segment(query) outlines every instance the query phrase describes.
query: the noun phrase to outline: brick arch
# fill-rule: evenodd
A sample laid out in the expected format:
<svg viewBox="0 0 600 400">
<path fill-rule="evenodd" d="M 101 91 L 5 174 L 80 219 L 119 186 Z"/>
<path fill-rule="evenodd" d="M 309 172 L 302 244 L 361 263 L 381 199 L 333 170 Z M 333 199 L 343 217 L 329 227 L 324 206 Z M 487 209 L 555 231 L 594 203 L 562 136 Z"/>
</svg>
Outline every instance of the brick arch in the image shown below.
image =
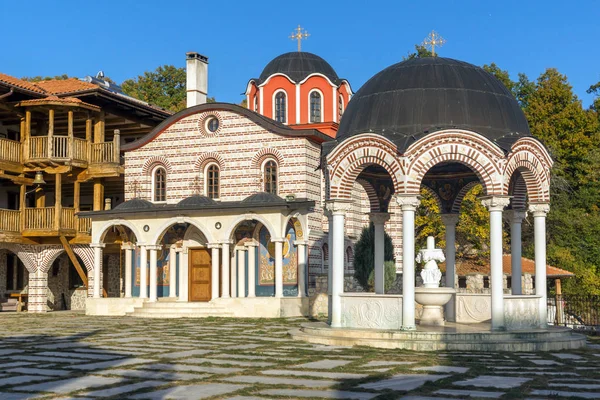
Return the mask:
<svg viewBox="0 0 600 400">
<path fill-rule="evenodd" d="M 461 188 L 453 202 L 452 208 L 451 209 L 451 213 L 454 214 L 458 214 L 460 211 L 460 207 L 461 209 L 462 202 L 467 193 L 476 186 L 481 184 L 481 182 L 477 181 L 471 181 Z"/>
<path fill-rule="evenodd" d="M 93 249 L 89 246 L 73 246 L 73 251 L 81 260 L 85 266 L 88 272 L 90 272 L 93 270 L 94 260 L 94 253 Z"/>
<path fill-rule="evenodd" d="M 380 212 L 381 208 L 380 202 L 376 192 L 371 183 L 363 179 L 357 179 L 356 182 L 363 187 L 366 193 L 369 200 L 370 206 L 370 212 Z"/>
<path fill-rule="evenodd" d="M 370 165 L 378 165 L 385 169 L 391 177 L 394 186 L 395 192 L 399 192 L 398 188 L 401 176 L 404 170 L 397 156 L 397 147 L 390 141 L 380 135 L 368 134 L 362 134 L 348 139 L 335 148 L 333 152 L 327 156 L 329 179 L 329 198 L 351 199 L 352 186 L 361 172 Z"/>
<path fill-rule="evenodd" d="M 144 175 L 149 175 L 153 168 L 157 166 L 157 165 L 161 165 L 165 167 L 167 173 L 170 174 L 172 171 L 172 167 L 170 161 L 166 158 L 162 156 L 152 156 L 146 160 L 143 166 L 142 171 Z"/>
<path fill-rule="evenodd" d="M 519 172 L 525 183 L 528 197 L 531 202 L 550 202 L 550 170 L 552 166 L 552 161 L 549 155 L 543 146 L 536 140 L 532 138 L 524 138 L 519 140 L 514 144 L 508 157 L 506 166 L 503 175 L 504 181 L 503 190 L 504 194 L 509 194 L 511 189 L 510 184 L 514 174 Z"/>
<path fill-rule="evenodd" d="M 418 193 L 423 178 L 428 171 L 437 164 L 445 162 L 457 162 L 469 167 L 478 177 L 487 195 L 499 195 L 502 191 L 501 172 L 505 164 L 504 153 L 495 145 L 487 139 L 477 133 L 466 131 L 443 131 L 426 136 L 408 148 L 406 154 L 409 160 L 408 173 L 408 181 L 405 187 L 408 193 Z"/>
<path fill-rule="evenodd" d="M 253 157 L 251 162 L 253 167 L 260 169 L 262 162 L 269 158 L 274 158 L 277 162 L 279 168 L 281 168 L 284 163 L 284 158 L 278 150 L 270 148 L 263 148 L 256 153 Z"/>
<path fill-rule="evenodd" d="M 216 163 L 221 171 L 224 167 L 225 163 L 224 160 L 220 154 L 216 152 L 207 152 L 209 153 L 204 153 L 199 156 L 194 165 L 195 167 L 195 171 L 199 172 L 203 172 L 205 167 L 210 163 Z"/>
</svg>

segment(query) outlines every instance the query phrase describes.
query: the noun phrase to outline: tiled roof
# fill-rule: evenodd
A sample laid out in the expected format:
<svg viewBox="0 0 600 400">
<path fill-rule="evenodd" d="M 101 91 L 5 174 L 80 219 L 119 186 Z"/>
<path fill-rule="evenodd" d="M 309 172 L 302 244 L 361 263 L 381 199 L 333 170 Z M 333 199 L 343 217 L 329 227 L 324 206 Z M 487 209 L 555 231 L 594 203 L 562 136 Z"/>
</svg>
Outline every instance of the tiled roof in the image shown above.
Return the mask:
<svg viewBox="0 0 600 400">
<path fill-rule="evenodd" d="M 456 272 L 458 276 L 463 276 L 477 274 L 490 275 L 490 268 L 489 263 L 479 264 L 473 260 L 464 260 L 456 260 Z M 547 277 L 563 277 L 576 276 L 571 272 L 553 266 L 547 265 L 546 268 Z M 522 259 L 522 273 L 525 274 L 535 275 L 535 261 L 524 257 Z M 512 258 L 510 254 L 505 254 L 503 257 L 503 274 L 510 276 L 511 274 L 511 262 Z"/>
<path fill-rule="evenodd" d="M 75 92 L 93 89 L 96 89 L 100 86 L 90 83 L 74 78 L 71 78 L 63 80 L 47 80 L 34 83 L 48 93 L 57 94 Z"/>
<path fill-rule="evenodd" d="M 13 86 L 31 91 L 44 94 L 46 93 L 45 90 L 39 87 L 33 83 L 4 74 L 0 72 L 0 82 L 3 82 Z"/>
<path fill-rule="evenodd" d="M 43 98 L 22 101 L 17 105 L 22 106 L 27 106 L 47 104 L 57 104 L 76 105 L 99 111 L 101 109 L 98 106 L 84 102 L 77 98 L 70 97 L 66 97 L 60 98 L 54 95 Z"/>
</svg>

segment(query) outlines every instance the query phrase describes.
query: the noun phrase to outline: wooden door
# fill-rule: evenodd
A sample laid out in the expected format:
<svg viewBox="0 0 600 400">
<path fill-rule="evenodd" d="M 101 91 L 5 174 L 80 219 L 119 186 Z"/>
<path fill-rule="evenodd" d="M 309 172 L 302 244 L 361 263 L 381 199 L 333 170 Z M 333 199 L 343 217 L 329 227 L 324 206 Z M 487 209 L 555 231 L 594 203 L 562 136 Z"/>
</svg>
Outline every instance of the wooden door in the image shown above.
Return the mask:
<svg viewBox="0 0 600 400">
<path fill-rule="evenodd" d="M 189 301 L 202 301 L 206 302 L 211 300 L 211 257 L 209 251 L 204 249 L 189 249 Z"/>
</svg>

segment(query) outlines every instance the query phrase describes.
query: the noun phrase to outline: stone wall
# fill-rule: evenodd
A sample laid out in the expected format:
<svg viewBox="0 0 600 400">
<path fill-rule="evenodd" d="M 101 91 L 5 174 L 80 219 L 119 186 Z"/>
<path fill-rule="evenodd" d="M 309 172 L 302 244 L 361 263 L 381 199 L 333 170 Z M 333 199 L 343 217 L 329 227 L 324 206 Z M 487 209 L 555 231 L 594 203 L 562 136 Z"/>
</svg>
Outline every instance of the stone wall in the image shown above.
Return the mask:
<svg viewBox="0 0 600 400">
<path fill-rule="evenodd" d="M 47 275 L 47 280 L 48 284 L 47 291 L 47 311 L 72 310 L 85 310 L 85 300 L 87 296 L 87 288 L 70 288 L 69 275 L 69 268 L 74 268 L 70 263 L 67 254 L 61 254 L 50 268 Z"/>
</svg>

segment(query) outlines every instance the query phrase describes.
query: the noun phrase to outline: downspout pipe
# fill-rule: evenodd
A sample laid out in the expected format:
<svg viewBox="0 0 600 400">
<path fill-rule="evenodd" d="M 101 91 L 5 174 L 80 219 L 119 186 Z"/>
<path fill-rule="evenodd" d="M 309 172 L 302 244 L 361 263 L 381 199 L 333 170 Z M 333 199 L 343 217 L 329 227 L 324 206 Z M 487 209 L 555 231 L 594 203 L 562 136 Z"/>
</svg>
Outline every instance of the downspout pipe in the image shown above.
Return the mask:
<svg viewBox="0 0 600 400">
<path fill-rule="evenodd" d="M 14 89 L 12 87 L 9 92 L 2 95 L 0 95 L 0 100 L 1 100 L 10 96 L 14 93 Z"/>
</svg>

